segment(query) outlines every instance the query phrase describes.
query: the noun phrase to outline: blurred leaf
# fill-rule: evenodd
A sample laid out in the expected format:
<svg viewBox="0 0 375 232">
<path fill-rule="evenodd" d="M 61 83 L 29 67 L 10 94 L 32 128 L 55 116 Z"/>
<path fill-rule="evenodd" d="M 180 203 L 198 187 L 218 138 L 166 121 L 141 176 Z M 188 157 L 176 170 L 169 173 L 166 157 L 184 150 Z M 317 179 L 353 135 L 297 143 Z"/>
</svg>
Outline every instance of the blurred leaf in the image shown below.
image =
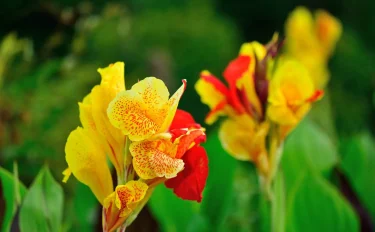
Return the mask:
<svg viewBox="0 0 375 232">
<path fill-rule="evenodd" d="M 373 139 L 369 133 L 363 133 L 359 135 L 351 138 L 346 141 L 343 141 L 341 149 L 343 156 L 343 160 L 341 166 L 343 170 L 359 197 L 361 201 L 369 211 L 372 217 L 372 220 L 375 221 L 375 168 L 375 147 Z"/>
<path fill-rule="evenodd" d="M 63 192 L 61 187 L 53 178 L 48 168 L 44 166 L 31 186 L 28 192 L 25 196 L 25 198 L 20 210 L 20 228 L 22 232 L 33 231 L 43 232 L 46 231 L 60 231 L 62 224 L 63 200 Z"/>
<path fill-rule="evenodd" d="M 355 213 L 349 204 L 332 185 L 331 185 L 323 178 L 310 172 L 306 172 L 300 179 L 296 187 L 291 195 L 291 200 L 288 206 L 288 222 L 287 224 L 289 227 L 287 231 L 295 232 L 302 231 L 306 232 L 327 231 L 336 231 L 355 232 L 359 231 L 359 222 Z"/>
<path fill-rule="evenodd" d="M 27 191 L 24 185 L 18 180 L 18 176 L 11 173 L 1 167 L 0 168 L 0 179 L 2 187 L 5 203 L 5 213 L 4 217 L 2 221 L 1 230 L 2 231 L 6 232 L 10 230 L 11 223 L 16 212 L 18 206 L 21 202 L 21 200 Z"/>
<path fill-rule="evenodd" d="M 336 54 L 332 60 L 331 70 L 332 78 L 330 85 L 331 89 L 332 105 L 335 111 L 335 122 L 337 130 L 340 135 L 350 135 L 368 127 L 372 122 L 374 117 L 370 107 L 371 101 L 371 95 L 375 88 L 374 83 L 374 74 L 375 56 L 361 38 L 356 30 L 353 30 L 349 25 L 345 25 L 345 29 L 341 40 L 337 45 Z"/>
<path fill-rule="evenodd" d="M 157 219 L 161 226 L 163 232 L 169 232 L 186 231 L 190 227 L 194 228 L 195 231 L 205 231 L 199 226 L 205 226 L 204 223 L 202 225 L 202 220 L 199 221 L 193 220 L 199 212 L 200 206 L 198 203 L 190 201 L 183 200 L 174 195 L 173 191 L 169 189 L 162 185 L 159 185 L 154 191 L 149 203 L 150 208 L 153 214 Z"/>
<path fill-rule="evenodd" d="M 208 140 L 204 145 L 209 158 L 209 174 L 202 203 L 202 212 L 208 219 L 212 227 L 210 228 L 214 231 L 223 223 L 223 219 L 226 215 L 231 203 L 231 199 L 233 190 L 234 173 L 237 165 L 237 161 L 224 151 L 219 140 L 217 130 L 207 135 Z"/>
<path fill-rule="evenodd" d="M 261 194 L 258 182 L 258 178 L 255 167 L 253 164 L 246 162 L 240 162 L 234 176 L 234 182 L 226 187 L 231 190 L 230 201 L 228 200 L 229 206 L 226 210 L 224 207 L 224 217 L 218 221 L 219 224 L 218 231 L 243 231 L 241 232 L 250 231 L 259 231 L 258 227 L 261 219 L 259 211 Z M 215 196 L 221 196 L 217 192 Z"/>
<path fill-rule="evenodd" d="M 306 118 L 298 126 L 287 139 L 284 149 L 282 160 L 282 166 L 284 173 L 286 186 L 288 193 L 294 186 L 297 180 L 306 169 L 310 169 L 323 174 L 328 174 L 332 168 L 338 161 L 338 155 L 335 146 L 325 132 L 314 123 Z"/>
<path fill-rule="evenodd" d="M 74 200 L 74 207 L 77 224 L 79 225 L 77 229 L 79 231 L 94 231 L 94 226 L 98 219 L 97 211 L 99 206 L 98 202 L 96 198 L 93 194 L 89 187 L 83 184 L 78 183 L 76 188 Z"/>
<path fill-rule="evenodd" d="M 191 220 L 191 222 L 188 226 L 186 231 L 189 232 L 209 232 L 211 227 L 210 226 L 208 221 L 206 217 L 205 217 L 201 214 L 195 214 Z"/>
</svg>

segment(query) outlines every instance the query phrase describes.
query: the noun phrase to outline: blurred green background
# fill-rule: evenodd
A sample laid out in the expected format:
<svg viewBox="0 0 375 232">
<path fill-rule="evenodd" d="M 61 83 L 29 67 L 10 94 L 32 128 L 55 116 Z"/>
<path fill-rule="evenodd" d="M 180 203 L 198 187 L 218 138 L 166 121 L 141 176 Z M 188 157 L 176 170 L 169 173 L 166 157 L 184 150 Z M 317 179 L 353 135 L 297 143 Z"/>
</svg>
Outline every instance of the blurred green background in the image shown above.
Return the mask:
<svg viewBox="0 0 375 232">
<path fill-rule="evenodd" d="M 65 165 L 64 148 L 67 135 L 79 125 L 78 103 L 101 78 L 96 70 L 116 61 L 124 61 L 127 89 L 138 80 L 148 76 L 155 76 L 164 80 L 171 92 L 178 88 L 181 79 L 187 79 L 189 85 L 178 107 L 192 113 L 196 120 L 202 124 L 208 108 L 201 103 L 193 87 L 202 69 L 209 69 L 219 77 L 229 60 L 234 59 L 242 42 L 257 40 L 266 44 L 276 30 L 283 34 L 286 17 L 296 6 L 303 5 L 313 10 L 320 8 L 327 10 L 342 21 L 344 33 L 330 62 L 331 79 L 324 100 L 316 104 L 313 110 L 286 142 L 281 174 L 285 177 L 274 186 L 280 199 L 280 222 L 277 231 L 372 231 L 375 217 L 375 147 L 374 143 L 375 119 L 375 1 L 324 0 L 296 1 L 257 0 L 253 1 L 173 0 L 85 1 L 70 0 L 60 1 L 33 1 L 14 0 L 0 2 L 0 106 L 0 161 L 1 169 L 0 220 L 4 231 L 13 189 L 11 174 L 15 172 L 14 161 L 17 161 L 19 179 L 28 188 L 46 163 L 65 194 L 58 226 L 63 231 L 101 231 L 100 207 L 87 187 L 72 178 L 67 185 L 60 182 Z M 181 201 L 162 185 L 156 190 L 149 205 L 128 230 L 135 231 L 271 231 L 270 216 L 274 213 L 260 193 L 257 177 L 253 165 L 235 161 L 220 148 L 216 127 L 207 127 L 208 139 L 206 146 L 210 160 L 210 173 L 202 204 Z M 18 216 L 10 226 L 15 230 L 18 222 Z"/>
</svg>

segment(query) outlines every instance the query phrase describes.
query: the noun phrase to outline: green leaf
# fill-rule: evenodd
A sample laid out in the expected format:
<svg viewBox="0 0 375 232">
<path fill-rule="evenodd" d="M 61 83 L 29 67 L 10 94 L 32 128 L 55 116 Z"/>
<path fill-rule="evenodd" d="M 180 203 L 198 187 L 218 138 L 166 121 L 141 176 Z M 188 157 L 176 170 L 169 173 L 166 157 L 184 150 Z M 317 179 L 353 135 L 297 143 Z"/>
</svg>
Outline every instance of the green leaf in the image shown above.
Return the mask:
<svg viewBox="0 0 375 232">
<path fill-rule="evenodd" d="M 355 213 L 349 204 L 332 185 L 319 175 L 313 174 L 310 172 L 305 172 L 298 182 L 291 196 L 291 200 L 288 206 L 288 218 L 289 220 L 287 224 L 289 227 L 287 231 L 295 232 L 302 231 L 306 232 L 327 231 L 337 231 L 354 232 L 359 231 L 359 222 Z"/>
<path fill-rule="evenodd" d="M 244 232 L 255 231 L 259 231 L 258 227 L 261 222 L 262 218 L 260 218 L 261 214 L 259 213 L 260 201 L 262 197 L 261 194 L 256 169 L 254 165 L 248 162 L 240 162 L 235 172 L 233 186 L 232 184 L 225 187 L 232 190 L 229 196 L 229 207 L 224 212 L 225 214 L 219 222 L 219 229 L 213 231 L 239 231 Z"/>
<path fill-rule="evenodd" d="M 226 152 L 224 150 L 218 137 L 217 129 L 207 136 L 208 139 L 204 146 L 207 152 L 209 160 L 209 173 L 206 187 L 204 192 L 204 196 L 202 202 L 202 212 L 208 219 L 211 225 L 211 230 L 216 231 L 218 226 L 223 222 L 223 219 L 226 215 L 231 203 L 232 198 L 234 175 L 238 162 Z"/>
<path fill-rule="evenodd" d="M 18 206 L 21 202 L 21 200 L 27 191 L 24 185 L 20 183 L 16 174 L 14 175 L 6 170 L 0 167 L 0 180 L 5 202 L 5 213 L 4 217 L 2 221 L 1 231 L 5 232 L 10 230 L 11 223 L 16 212 Z M 15 169 L 16 173 L 17 173 L 17 169 Z"/>
<path fill-rule="evenodd" d="M 97 220 L 101 220 L 98 218 L 97 211 L 99 206 L 98 202 L 96 198 L 92 192 L 89 187 L 83 184 L 79 183 L 76 188 L 76 193 L 74 199 L 74 206 L 76 218 L 76 222 L 79 226 L 77 229 L 80 231 L 94 231 L 94 227 Z"/>
<path fill-rule="evenodd" d="M 342 169 L 348 178 L 355 191 L 358 195 L 361 201 L 369 211 L 372 217 L 373 222 L 375 219 L 375 173 L 375 145 L 373 139 L 369 133 L 364 133 L 354 137 L 342 142 L 341 150 L 343 155 L 343 160 L 341 164 Z"/>
<path fill-rule="evenodd" d="M 63 191 L 61 187 L 53 178 L 48 168 L 44 166 L 34 181 L 25 197 L 25 198 L 20 210 L 20 226 L 21 232 L 35 231 L 42 232 L 52 232 L 59 231 L 62 227 L 63 198 Z"/>
<path fill-rule="evenodd" d="M 167 189 L 164 185 L 159 185 L 154 191 L 149 203 L 150 208 L 153 214 L 157 219 L 161 226 L 163 232 L 168 232 L 187 231 L 188 226 L 194 226 L 190 224 L 195 222 L 193 220 L 199 212 L 200 208 L 199 204 L 195 202 L 183 200 L 179 198 L 175 195 L 171 189 Z M 196 231 L 202 231 L 196 228 L 195 227 Z M 198 223 L 201 224 L 200 220 Z"/>
<path fill-rule="evenodd" d="M 337 152 L 336 147 L 326 133 L 313 122 L 305 118 L 298 126 L 287 139 L 284 149 L 282 160 L 282 165 L 287 189 L 288 193 L 295 185 L 298 177 L 307 169 L 313 170 L 326 175 L 330 172 L 335 164 L 337 164 L 339 158 Z"/>
</svg>

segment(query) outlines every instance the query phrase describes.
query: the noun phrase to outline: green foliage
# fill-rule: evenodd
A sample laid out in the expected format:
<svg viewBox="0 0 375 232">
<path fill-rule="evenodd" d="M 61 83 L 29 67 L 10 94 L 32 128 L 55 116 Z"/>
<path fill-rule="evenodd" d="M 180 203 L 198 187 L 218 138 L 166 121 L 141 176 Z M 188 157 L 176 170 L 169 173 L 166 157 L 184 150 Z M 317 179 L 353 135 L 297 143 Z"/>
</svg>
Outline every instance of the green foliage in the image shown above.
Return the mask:
<svg viewBox="0 0 375 232">
<path fill-rule="evenodd" d="M 211 226 L 214 230 L 221 226 L 222 223 L 227 211 L 231 204 L 231 200 L 232 190 L 236 166 L 236 161 L 224 151 L 219 140 L 217 132 L 216 131 L 208 134 L 207 142 L 203 145 L 207 152 L 209 160 L 209 174 L 202 204 L 202 213 L 207 216 Z"/>
<path fill-rule="evenodd" d="M 336 189 L 320 176 L 308 171 L 306 171 L 299 179 L 298 183 L 295 187 L 290 197 L 289 207 L 287 216 L 288 220 L 288 227 L 287 231 L 295 232 L 300 231 L 312 232 L 321 231 L 334 231 L 357 232 L 359 231 L 359 222 L 355 213 L 351 207 L 342 197 Z"/>
<path fill-rule="evenodd" d="M 306 118 L 296 128 L 287 139 L 284 147 L 284 151 L 282 161 L 282 168 L 284 172 L 286 186 L 289 197 L 291 189 L 293 189 L 299 177 L 304 173 L 306 169 L 315 171 L 321 174 L 328 175 L 332 169 L 338 162 L 339 156 L 338 158 L 337 150 L 331 139 L 327 135 L 327 134 L 312 121 Z"/>
<path fill-rule="evenodd" d="M 343 156 L 343 160 L 341 164 L 342 169 L 348 178 L 358 196 L 365 207 L 364 208 L 368 210 L 372 217 L 372 220 L 375 221 L 375 198 L 374 200 L 375 192 L 375 168 L 374 170 L 375 162 L 375 146 L 373 137 L 368 133 L 362 133 L 358 135 L 349 139 L 344 140 L 342 143 L 341 149 Z"/>
<path fill-rule="evenodd" d="M 44 167 L 40 172 L 31 186 L 25 197 L 20 210 L 20 220 L 19 225 L 22 232 L 33 231 L 47 232 L 48 231 L 60 231 L 62 227 L 63 205 L 63 191 L 61 187 L 53 178 L 48 168 Z"/>
<path fill-rule="evenodd" d="M 5 232 L 10 231 L 10 227 L 13 220 L 14 215 L 16 214 L 18 207 L 21 203 L 21 201 L 26 193 L 26 189 L 24 185 L 18 180 L 17 167 L 18 166 L 14 165 L 14 175 L 1 167 L 0 168 L 0 182 L 3 192 L 5 203 L 5 214 L 3 220 L 2 218 L 1 231 Z"/>
<path fill-rule="evenodd" d="M 150 206 L 154 215 L 162 226 L 162 231 L 170 232 L 183 231 L 188 231 L 189 226 L 195 228 L 194 232 L 195 231 L 202 231 L 205 225 L 205 220 L 202 218 L 196 219 L 200 209 L 200 204 L 193 202 L 185 201 L 176 197 L 172 190 L 168 189 L 164 186 L 158 186 L 154 191 L 149 203 L 149 207 Z"/>
</svg>

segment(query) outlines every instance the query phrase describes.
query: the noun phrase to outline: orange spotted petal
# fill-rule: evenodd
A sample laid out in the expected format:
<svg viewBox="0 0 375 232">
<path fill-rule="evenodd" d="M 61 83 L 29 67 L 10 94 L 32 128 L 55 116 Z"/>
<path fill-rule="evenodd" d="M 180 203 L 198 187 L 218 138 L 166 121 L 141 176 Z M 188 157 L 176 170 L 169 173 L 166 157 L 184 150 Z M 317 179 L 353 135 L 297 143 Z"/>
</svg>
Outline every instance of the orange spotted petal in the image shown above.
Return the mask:
<svg viewBox="0 0 375 232">
<path fill-rule="evenodd" d="M 139 141 L 149 137 L 157 132 L 160 127 L 154 120 L 148 116 L 147 111 L 147 106 L 142 100 L 141 96 L 135 91 L 130 90 L 128 91 L 124 91 L 119 93 L 116 97 L 110 104 L 107 111 L 109 119 L 114 126 L 122 130 L 125 135 L 128 135 L 131 140 L 135 141 Z"/>
<path fill-rule="evenodd" d="M 177 150 L 177 146 L 173 145 L 170 140 L 166 139 L 159 139 L 161 140 L 148 141 L 134 142 L 130 145 L 129 149 L 133 157 L 133 165 L 136 172 L 141 178 L 146 179 L 152 179 L 158 177 L 172 178 L 176 176 L 178 172 L 182 170 L 184 166 L 184 162 L 180 159 L 172 158 Z"/>
<path fill-rule="evenodd" d="M 147 184 L 144 183 L 140 181 L 130 181 L 124 185 L 120 185 L 116 187 L 115 203 L 118 209 L 120 209 L 120 217 L 126 216 L 125 215 L 127 210 L 132 210 L 131 204 L 138 202 L 143 199 L 146 193 L 148 188 Z"/>
<path fill-rule="evenodd" d="M 168 100 L 169 93 L 164 83 L 159 79 L 152 77 L 148 77 L 134 85 L 131 90 L 120 92 L 110 104 L 107 111 L 108 116 L 112 124 L 116 127 L 122 130 L 124 134 L 129 136 L 130 140 L 135 141 L 140 141 L 148 138 L 157 133 L 166 132 L 175 114 L 179 100 L 185 88 L 186 83 L 185 80 L 182 87 Z"/>
</svg>

